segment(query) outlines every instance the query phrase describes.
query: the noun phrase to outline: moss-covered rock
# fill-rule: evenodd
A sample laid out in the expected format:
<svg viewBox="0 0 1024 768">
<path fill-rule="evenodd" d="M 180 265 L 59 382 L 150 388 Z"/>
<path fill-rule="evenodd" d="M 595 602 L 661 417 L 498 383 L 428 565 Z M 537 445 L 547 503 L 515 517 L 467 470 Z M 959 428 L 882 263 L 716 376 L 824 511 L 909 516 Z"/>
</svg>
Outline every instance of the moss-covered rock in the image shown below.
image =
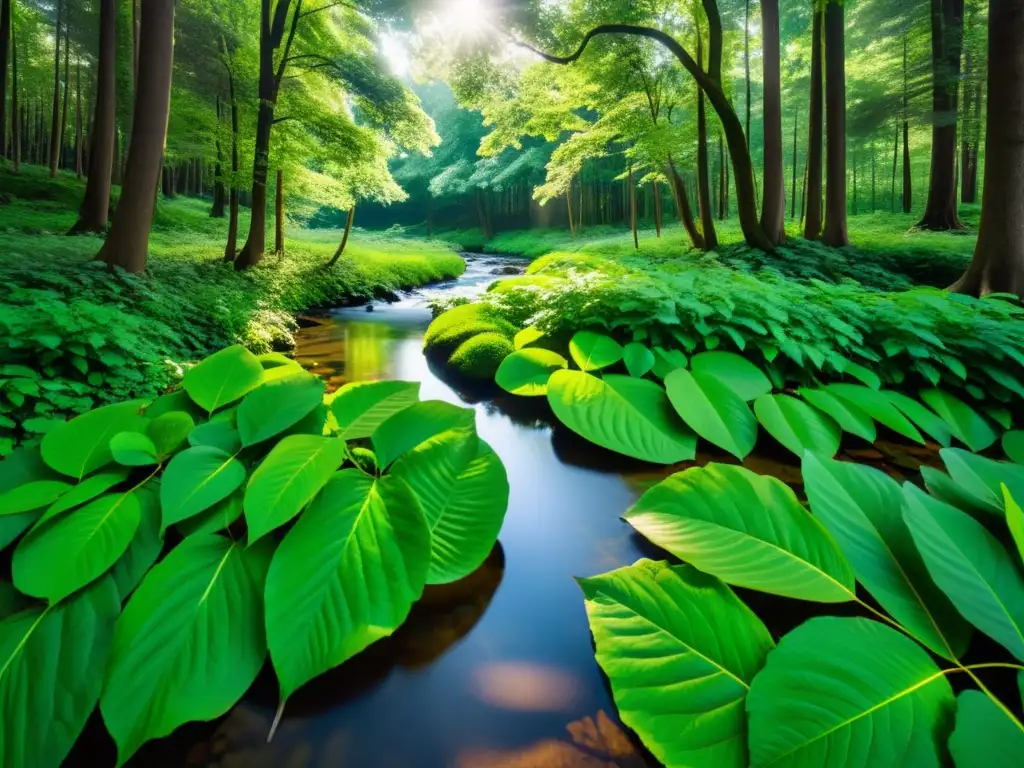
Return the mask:
<svg viewBox="0 0 1024 768">
<path fill-rule="evenodd" d="M 514 351 L 512 341 L 505 335 L 495 332 L 486 332 L 474 336 L 465 341 L 457 348 L 448 361 L 450 366 L 458 373 L 468 378 L 483 380 L 489 380 L 493 378 L 501 362 Z"/>
<path fill-rule="evenodd" d="M 511 342 L 517 329 L 509 323 L 497 316 L 493 308 L 485 304 L 466 304 L 454 308 L 437 317 L 427 329 L 424 339 L 424 349 L 428 352 L 436 352 L 451 353 L 471 338 L 481 334 L 493 333 L 506 338 Z"/>
</svg>

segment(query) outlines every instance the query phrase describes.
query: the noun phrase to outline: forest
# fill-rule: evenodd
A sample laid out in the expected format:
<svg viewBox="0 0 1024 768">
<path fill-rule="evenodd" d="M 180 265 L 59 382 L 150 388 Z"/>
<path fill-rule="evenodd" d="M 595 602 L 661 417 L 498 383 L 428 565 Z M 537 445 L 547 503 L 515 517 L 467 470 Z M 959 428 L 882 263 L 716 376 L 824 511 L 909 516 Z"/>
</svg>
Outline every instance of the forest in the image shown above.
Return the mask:
<svg viewBox="0 0 1024 768">
<path fill-rule="evenodd" d="M 0 0 L 0 767 L 352 766 L 363 768 L 879 768 L 1024 766 L 1024 2 L 1020 0 Z"/>
</svg>

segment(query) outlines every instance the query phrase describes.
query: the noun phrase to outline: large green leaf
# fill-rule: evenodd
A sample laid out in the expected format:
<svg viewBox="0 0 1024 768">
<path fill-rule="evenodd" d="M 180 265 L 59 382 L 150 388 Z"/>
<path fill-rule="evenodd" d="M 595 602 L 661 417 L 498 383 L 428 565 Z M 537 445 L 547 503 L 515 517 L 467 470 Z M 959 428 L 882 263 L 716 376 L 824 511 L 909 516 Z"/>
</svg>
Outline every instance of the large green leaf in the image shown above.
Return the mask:
<svg viewBox="0 0 1024 768">
<path fill-rule="evenodd" d="M 152 442 L 161 461 L 166 459 L 178 450 L 186 441 L 189 435 L 195 427 L 194 421 L 189 413 L 182 411 L 170 411 L 151 420 L 146 429 L 146 434 Z"/>
<path fill-rule="evenodd" d="M 1020 465 L 1024 465 L 1024 431 L 1018 430 L 1006 432 L 1004 435 L 1001 442 L 1004 452 L 1009 459 Z"/>
<path fill-rule="evenodd" d="M 514 338 L 514 350 L 520 350 L 525 348 L 544 337 L 545 333 L 539 329 L 531 326 L 523 329 L 517 333 Z"/>
<path fill-rule="evenodd" d="M 847 401 L 835 396 L 825 389 L 821 388 L 801 388 L 796 392 L 815 408 L 831 417 L 840 427 L 844 431 L 857 436 L 869 442 L 874 442 L 877 436 L 877 431 L 873 419 L 859 407 Z"/>
<path fill-rule="evenodd" d="M 824 526 L 801 506 L 791 489 L 773 477 L 758 475 L 742 467 L 711 463 L 705 467 L 695 467 L 673 475 L 647 491 L 624 518 L 650 541 L 676 556 L 730 584 L 799 599 L 830 603 L 854 600 L 854 573 Z"/>
<path fill-rule="evenodd" d="M 713 351 L 697 354 L 690 360 L 690 367 L 694 373 L 704 373 L 720 380 L 745 401 L 751 401 L 772 391 L 772 385 L 765 373 L 745 358 L 734 353 Z"/>
<path fill-rule="evenodd" d="M 825 389 L 835 396 L 858 407 L 875 420 L 893 431 L 921 444 L 925 442 L 917 428 L 892 403 L 886 395 L 881 392 L 862 385 L 856 385 L 844 383 L 829 384 Z"/>
<path fill-rule="evenodd" d="M 623 348 L 613 339 L 603 334 L 590 331 L 580 331 L 573 336 L 569 345 L 569 353 L 581 371 L 589 372 L 607 368 L 623 359 Z"/>
<path fill-rule="evenodd" d="M 957 698 L 956 726 L 949 740 L 949 748 L 957 768 L 1018 768 L 1024 755 L 1024 729 L 1018 719 L 983 693 L 975 690 L 964 690 Z"/>
<path fill-rule="evenodd" d="M 982 525 L 965 513 L 931 497 L 908 482 L 904 487 L 904 517 L 933 580 L 946 594 L 960 613 L 977 628 L 1004 646 L 1019 660 L 1024 661 L 1024 580 L 1004 548 Z"/>
<path fill-rule="evenodd" d="M 322 380 L 303 371 L 266 383 L 248 394 L 237 409 L 237 426 L 243 446 L 248 447 L 277 435 L 296 424 L 323 402 L 325 385 Z"/>
<path fill-rule="evenodd" d="M 45 435 L 41 444 L 42 457 L 50 467 L 65 475 L 80 479 L 111 462 L 113 458 L 110 448 L 110 440 L 115 434 L 125 431 L 145 431 L 147 419 L 138 414 L 145 402 L 137 400 L 106 406 L 90 411 L 52 429 Z"/>
<path fill-rule="evenodd" d="M 161 490 L 162 519 L 164 528 L 198 514 L 211 507 L 228 496 L 245 481 L 246 473 L 245 467 L 231 455 L 217 448 L 206 446 L 196 446 L 179 453 L 168 465 L 162 477 Z"/>
<path fill-rule="evenodd" d="M 44 608 L 38 606 L 0 621 L 0 765 L 16 768 L 55 768 L 62 763 L 84 727 L 99 697 L 109 650 L 120 606 L 117 591 L 110 579 L 105 578 L 61 603 Z"/>
<path fill-rule="evenodd" d="M 223 406 L 236 401 L 261 384 L 265 372 L 257 357 L 240 345 L 235 345 L 219 351 L 205 359 L 185 374 L 182 385 L 192 400 L 207 411 L 212 412 Z"/>
<path fill-rule="evenodd" d="M 774 643 L 764 625 L 722 582 L 687 565 L 677 567 L 642 559 L 632 566 L 578 581 L 585 595 L 588 617 L 595 642 L 597 660 L 609 679 L 615 702 L 624 723 L 634 730 L 656 758 L 665 765 L 722 768 L 748 766 L 744 701 L 752 680 L 762 666 Z"/>
<path fill-rule="evenodd" d="M 841 439 L 840 427 L 830 417 L 816 410 L 802 401 L 788 395 L 763 395 L 754 402 L 754 412 L 758 421 L 778 442 L 798 456 L 803 456 L 805 452 L 810 451 L 831 457 L 838 451 Z"/>
<path fill-rule="evenodd" d="M 724 382 L 707 373 L 692 373 L 684 369 L 675 369 L 665 379 L 665 385 L 668 396 L 674 408 L 686 424 L 700 436 L 742 460 L 753 448 L 757 439 L 757 423 L 747 404 Z"/>
<path fill-rule="evenodd" d="M 658 378 L 663 380 L 674 370 L 687 367 L 689 361 L 685 353 L 677 349 L 670 349 L 656 346 L 651 350 L 654 357 L 654 362 L 651 372 Z"/>
<path fill-rule="evenodd" d="M 431 533 L 431 561 L 426 583 L 437 584 L 455 581 L 475 571 L 485 560 L 496 542 L 508 506 L 509 486 L 504 466 L 493 450 L 472 431 L 463 429 L 445 432 L 430 439 L 396 462 L 391 473 L 406 482 L 419 501 Z"/>
<path fill-rule="evenodd" d="M 140 504 L 135 491 L 105 495 L 34 530 L 18 544 L 13 556 L 12 569 L 14 583 L 23 593 L 53 602 L 61 600 L 108 571 L 123 554 L 131 542 L 140 523 Z"/>
<path fill-rule="evenodd" d="M 266 586 L 266 620 L 268 644 L 284 700 L 309 680 L 347 660 L 377 640 L 389 635 L 404 622 L 413 604 L 422 593 L 430 559 L 430 534 L 419 507 L 406 486 L 394 478 L 373 479 L 354 468 L 337 472 L 283 540 L 271 564 Z"/>
<path fill-rule="evenodd" d="M 331 408 L 340 429 L 340 436 L 344 439 L 353 439 L 371 436 L 376 428 L 395 413 L 418 401 L 420 382 L 388 381 L 349 383 L 338 390 L 331 402 Z"/>
<path fill-rule="evenodd" d="M 1022 563 L 1024 563 L 1024 510 L 1015 500 L 1007 486 L 1003 485 L 1002 488 L 1003 496 L 1006 512 L 1007 523 L 1017 548 Z"/>
<path fill-rule="evenodd" d="M 43 480 L 56 480 L 61 478 L 42 459 L 39 446 L 17 448 L 0 462 L 0 493 L 6 493 L 22 485 Z M 14 515 L 0 515 L 0 550 L 4 549 L 34 523 L 43 514 L 37 510 Z"/>
<path fill-rule="evenodd" d="M 803 459 L 802 471 L 806 492 L 812 511 L 831 533 L 850 563 L 857 578 L 891 615 L 934 652 L 952 661 L 966 652 L 970 629 L 932 580 L 902 518 L 903 497 L 898 483 L 882 472 L 867 466 L 837 461 L 807 453 Z"/>
<path fill-rule="evenodd" d="M 982 451 L 994 443 L 999 436 L 988 421 L 967 404 L 951 394 L 938 389 L 929 389 L 919 392 L 922 401 L 945 421 L 953 436 L 973 451 Z"/>
<path fill-rule="evenodd" d="M 292 435 L 278 442 L 262 463 L 255 471 L 247 484 L 243 503 L 250 541 L 255 541 L 293 518 L 314 498 L 344 461 L 346 456 L 346 444 L 342 439 L 303 435 Z"/>
<path fill-rule="evenodd" d="M 211 720 L 227 712 L 253 683 L 266 657 L 263 602 L 264 585 L 272 551 L 269 541 L 247 547 L 214 534 L 187 538 L 149 572 L 130 599 L 117 626 L 100 707 L 105 724 L 118 746 L 118 765 L 122 765 L 146 740 L 166 736 L 184 722 Z"/>
<path fill-rule="evenodd" d="M 117 561 L 110 573 L 123 603 L 135 589 L 160 555 L 164 544 L 161 529 L 160 493 L 155 481 L 151 481 L 133 492 L 139 504 L 139 524 L 131 541 L 124 553 Z"/>
<path fill-rule="evenodd" d="M 89 477 L 64 494 L 47 508 L 36 524 L 39 528 L 45 523 L 64 512 L 94 499 L 125 480 L 130 472 L 126 467 L 116 467 Z"/>
<path fill-rule="evenodd" d="M 227 528 L 243 515 L 243 492 L 238 490 L 223 500 L 206 510 L 177 524 L 176 528 L 184 536 L 190 536 L 202 533 L 217 533 Z"/>
<path fill-rule="evenodd" d="M 652 370 L 655 362 L 655 358 L 653 352 L 646 346 L 638 342 L 631 342 L 625 346 L 623 353 L 623 357 L 626 368 L 630 375 L 639 378 L 644 376 Z"/>
<path fill-rule="evenodd" d="M 114 459 L 119 464 L 129 467 L 155 465 L 160 461 L 156 447 L 150 438 L 139 432 L 132 432 L 126 431 L 115 434 L 110 441 L 110 449 Z"/>
<path fill-rule="evenodd" d="M 0 578 L 0 621 L 1 621 L 33 605 L 33 602 L 27 597 L 18 592 L 11 582 Z"/>
<path fill-rule="evenodd" d="M 992 513 L 981 500 L 969 494 L 952 480 L 946 472 L 927 466 L 921 466 L 920 471 L 923 482 L 930 494 L 939 500 L 970 513 L 976 517 L 982 518 L 989 517 Z"/>
<path fill-rule="evenodd" d="M 72 484 L 61 480 L 36 480 L 17 487 L 0 495 L 0 516 L 17 515 L 51 505 L 73 488 Z"/>
<path fill-rule="evenodd" d="M 928 408 L 912 398 L 898 392 L 889 390 L 882 390 L 882 394 L 921 430 L 928 434 L 937 442 L 944 447 L 950 445 L 952 434 L 949 427 L 944 420 Z"/>
<path fill-rule="evenodd" d="M 215 420 L 197 426 L 189 435 L 188 439 L 191 446 L 196 447 L 206 446 L 216 448 L 229 454 L 237 454 L 242 447 L 241 438 L 235 425 L 227 420 Z"/>
<path fill-rule="evenodd" d="M 495 381 L 501 387 L 512 394 L 523 396 L 546 396 L 548 379 L 553 372 L 568 368 L 568 360 L 555 352 L 539 348 L 529 348 L 513 352 L 501 362 L 495 375 Z"/>
<path fill-rule="evenodd" d="M 579 371 L 564 370 L 553 373 L 548 386 L 548 400 L 554 413 L 565 426 L 595 444 L 631 457 L 660 464 L 670 464 L 693 459 L 695 455 L 696 439 L 674 412 L 664 390 L 654 382 L 623 376 L 609 375 L 601 379 Z"/>
<path fill-rule="evenodd" d="M 920 646 L 890 627 L 862 618 L 821 617 L 812 619 L 786 635 L 769 655 L 764 669 L 755 677 L 747 697 L 751 766 L 833 766 L 847 768 L 879 768 L 883 766 L 912 766 L 920 768 L 943 765 L 945 739 L 951 726 L 955 701 L 947 678 Z"/>
<path fill-rule="evenodd" d="M 981 508 L 1002 518 L 1005 512 L 1001 487 L 1004 483 L 1015 497 L 1024 499 L 1024 467 L 1015 463 L 996 461 L 956 448 L 946 448 L 939 452 L 952 480 L 956 485 L 960 493 L 970 497 L 974 508 Z"/>
<path fill-rule="evenodd" d="M 397 413 L 379 426 L 372 435 L 372 442 L 378 465 L 385 468 L 399 457 L 432 437 L 450 429 L 469 428 L 474 424 L 475 414 L 473 410 L 456 406 L 442 401 L 424 401 L 413 405 Z"/>
</svg>

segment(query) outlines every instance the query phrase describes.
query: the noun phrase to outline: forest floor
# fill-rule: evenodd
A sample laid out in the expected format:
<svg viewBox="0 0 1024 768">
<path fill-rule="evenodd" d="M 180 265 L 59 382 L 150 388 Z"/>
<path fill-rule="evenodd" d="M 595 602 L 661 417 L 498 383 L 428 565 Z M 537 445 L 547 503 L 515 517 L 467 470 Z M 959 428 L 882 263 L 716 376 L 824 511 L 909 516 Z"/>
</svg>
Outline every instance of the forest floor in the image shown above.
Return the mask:
<svg viewBox="0 0 1024 768">
<path fill-rule="evenodd" d="M 19 176 L 0 170 L 0 315 L 0 456 L 8 449 L 20 423 L 31 429 L 45 430 L 51 416 L 85 411 L 99 403 L 155 394 L 177 380 L 182 362 L 200 359 L 216 350 L 240 342 L 258 353 L 291 348 L 296 314 L 315 308 L 353 304 L 462 274 L 464 262 L 447 242 L 423 242 L 355 230 L 342 259 L 329 270 L 325 266 L 343 236 L 339 230 L 287 228 L 285 255 L 268 254 L 257 268 L 238 274 L 223 258 L 228 219 L 211 219 L 209 199 L 185 198 L 158 201 L 146 272 L 137 276 L 110 272 L 93 259 L 103 243 L 99 236 L 65 236 L 75 221 L 85 184 L 66 173 L 51 181 L 43 169 L 27 165 Z M 239 245 L 248 230 L 248 209 L 241 209 Z M 27 367 L 39 374 L 29 381 Z"/>
</svg>

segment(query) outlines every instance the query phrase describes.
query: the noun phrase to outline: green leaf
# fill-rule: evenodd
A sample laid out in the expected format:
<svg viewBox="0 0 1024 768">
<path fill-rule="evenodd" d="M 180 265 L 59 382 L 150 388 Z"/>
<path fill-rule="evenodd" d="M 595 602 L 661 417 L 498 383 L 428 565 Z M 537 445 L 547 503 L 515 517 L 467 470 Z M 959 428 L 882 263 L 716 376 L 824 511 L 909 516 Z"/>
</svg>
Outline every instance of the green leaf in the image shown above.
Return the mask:
<svg viewBox="0 0 1024 768">
<path fill-rule="evenodd" d="M 589 372 L 604 369 L 622 360 L 624 352 L 622 346 L 613 339 L 603 334 L 590 331 L 580 331 L 575 334 L 570 341 L 569 348 L 570 355 L 581 371 Z"/>
<path fill-rule="evenodd" d="M 246 468 L 233 456 L 217 448 L 197 445 L 176 455 L 168 465 L 162 477 L 161 491 L 162 522 L 164 530 L 171 525 L 203 512 L 228 496 L 246 480 Z"/>
<path fill-rule="evenodd" d="M 130 467 L 154 465 L 159 463 L 156 447 L 150 438 L 139 432 L 126 432 L 115 433 L 110 442 L 110 449 L 115 461 L 119 464 Z"/>
<path fill-rule="evenodd" d="M 73 488 L 72 484 L 63 481 L 55 480 L 40 480 L 27 483 L 0 495 L 0 516 L 16 515 L 45 507 L 53 503 L 63 495 Z"/>
<path fill-rule="evenodd" d="M 747 404 L 726 384 L 712 375 L 700 372 L 692 373 L 684 369 L 676 369 L 665 378 L 666 391 L 675 410 L 687 425 L 695 431 L 698 435 L 742 460 L 753 448 L 757 439 L 757 423 Z"/>
<path fill-rule="evenodd" d="M 158 457 L 161 461 L 167 459 L 183 445 L 194 428 L 195 424 L 190 414 L 183 411 L 170 411 L 151 420 L 146 429 L 146 435 L 152 441 Z"/>
<path fill-rule="evenodd" d="M 145 408 L 144 415 L 151 420 L 155 420 L 165 414 L 173 412 L 186 412 L 194 419 L 206 415 L 191 399 L 185 391 L 179 389 L 157 398 Z"/>
<path fill-rule="evenodd" d="M 200 534 L 216 533 L 227 528 L 243 515 L 243 495 L 242 491 L 236 491 L 228 497 L 206 510 L 177 524 L 177 528 L 182 536 L 192 536 Z"/>
<path fill-rule="evenodd" d="M 912 423 L 892 404 L 887 396 L 876 390 L 860 385 L 839 383 L 827 385 L 825 389 L 833 395 L 858 407 L 875 420 L 893 431 L 923 445 L 924 440 L 920 433 Z"/>
<path fill-rule="evenodd" d="M 138 414 L 145 402 L 137 400 L 103 407 L 90 411 L 54 428 L 45 435 L 41 444 L 42 457 L 50 467 L 63 474 L 80 479 L 111 462 L 113 458 L 109 444 L 113 436 L 122 431 L 145 431 L 147 419 Z"/>
<path fill-rule="evenodd" d="M 772 385 L 767 376 L 755 365 L 741 356 L 731 352 L 704 352 L 694 356 L 690 362 L 692 373 L 703 373 L 720 380 L 737 394 L 744 401 L 751 401 L 772 391 Z"/>
<path fill-rule="evenodd" d="M 897 408 L 921 430 L 928 434 L 937 442 L 944 447 L 950 445 L 952 434 L 946 422 L 932 411 L 914 399 L 895 391 L 883 390 L 882 394 Z"/>
<path fill-rule="evenodd" d="M 815 408 L 831 417 L 840 427 L 844 431 L 857 436 L 869 442 L 874 442 L 877 437 L 877 433 L 873 419 L 859 407 L 834 395 L 822 388 L 813 389 L 801 388 L 796 392 Z"/>
<path fill-rule="evenodd" d="M 1015 500 L 1007 486 L 1004 483 L 1001 487 L 1003 495 L 1007 521 L 1010 531 L 1018 550 L 1022 563 L 1024 563 L 1024 511 Z"/>
<path fill-rule="evenodd" d="M 188 537 L 148 573 L 129 601 L 116 628 L 107 677 L 100 704 L 103 720 L 118 746 L 118 766 L 123 765 L 147 739 L 164 737 L 185 722 L 211 720 L 226 713 L 252 684 L 266 659 L 263 594 L 272 548 L 267 541 L 247 548 L 218 535 Z"/>
<path fill-rule="evenodd" d="M 163 548 L 163 537 L 161 531 L 161 514 L 158 481 L 152 481 L 132 492 L 139 504 L 140 517 L 138 526 L 130 544 L 110 572 L 122 602 L 132 593 L 158 558 Z"/>
<path fill-rule="evenodd" d="M 401 626 L 424 587 L 430 556 L 430 534 L 420 509 L 406 486 L 394 478 L 372 479 L 354 468 L 336 473 L 291 530 L 285 536 L 271 564 L 266 586 L 266 628 L 271 657 L 280 682 L 283 701 L 304 683 L 343 662 Z"/>
<path fill-rule="evenodd" d="M 474 424 L 475 414 L 473 410 L 456 406 L 442 401 L 425 401 L 413 405 L 397 413 L 381 424 L 372 434 L 372 442 L 378 465 L 385 468 L 402 455 L 436 435 L 451 429 L 468 428 Z"/>
<path fill-rule="evenodd" d="M 631 342 L 625 346 L 623 353 L 624 363 L 630 375 L 639 378 L 641 378 L 651 371 L 655 362 L 655 358 L 653 352 L 646 346 L 638 342 Z"/>
<path fill-rule="evenodd" d="M 0 493 L 6 493 L 17 487 L 31 482 L 60 479 L 59 475 L 47 466 L 42 459 L 39 446 L 18 448 L 5 457 L 0 463 Z M 15 515 L 0 516 L 0 550 L 4 549 L 37 520 L 41 513 L 36 510 Z"/>
<path fill-rule="evenodd" d="M 992 445 L 999 436 L 988 422 L 971 407 L 951 394 L 938 389 L 920 391 L 920 398 L 945 421 L 954 437 L 973 451 L 981 451 Z"/>
<path fill-rule="evenodd" d="M 64 494 L 59 499 L 49 506 L 36 523 L 36 528 L 41 528 L 43 524 L 66 511 L 92 500 L 126 479 L 129 472 L 128 468 L 119 467 L 109 471 L 97 474 L 87 478 Z"/>
<path fill-rule="evenodd" d="M 816 410 L 802 401 L 788 395 L 762 395 L 754 402 L 754 412 L 758 421 L 778 442 L 798 456 L 802 456 L 809 450 L 830 457 L 838 451 L 841 439 L 841 431 L 838 425 L 828 416 Z"/>
<path fill-rule="evenodd" d="M 960 613 L 977 628 L 1004 646 L 1019 660 L 1024 661 L 1024 581 L 1004 548 L 982 525 L 965 513 L 931 497 L 907 483 L 904 487 L 904 517 L 933 580 L 946 594 Z"/>
<path fill-rule="evenodd" d="M 597 660 L 609 679 L 619 715 L 663 765 L 716 768 L 745 768 L 748 764 L 744 701 L 751 683 L 774 644 L 762 622 L 722 582 L 687 565 L 674 567 L 644 559 L 631 566 L 595 577 L 578 580 L 586 598 L 586 608 L 595 643 Z"/>
<path fill-rule="evenodd" d="M 17 591 L 13 585 L 8 581 L 0 579 L 0 622 L 33 605 L 31 600 Z"/>
<path fill-rule="evenodd" d="M 257 357 L 240 345 L 235 345 L 219 351 L 208 357 L 187 372 L 182 382 L 182 386 L 192 400 L 208 412 L 212 412 L 239 399 L 260 385 L 263 380 L 264 371 Z"/>
<path fill-rule="evenodd" d="M 32 531 L 15 549 L 12 561 L 13 582 L 23 593 L 53 602 L 61 600 L 106 573 L 123 554 L 132 540 L 140 521 L 140 505 L 135 492 L 103 496 Z"/>
<path fill-rule="evenodd" d="M 552 372 L 568 368 L 568 361 L 556 352 L 538 348 L 532 348 L 514 352 L 502 361 L 495 375 L 495 381 L 501 387 L 512 394 L 523 396 L 542 396 L 547 394 L 547 385 Z"/>
<path fill-rule="evenodd" d="M 652 381 L 624 376 L 608 375 L 601 379 L 579 371 L 564 370 L 553 373 L 548 385 L 548 401 L 559 420 L 573 432 L 602 447 L 631 457 L 659 464 L 669 464 L 694 459 L 696 440 L 675 414 L 663 389 Z"/>
<path fill-rule="evenodd" d="M 654 364 L 651 372 L 658 378 L 664 380 L 673 370 L 684 368 L 688 365 L 688 359 L 684 353 L 675 349 L 668 349 L 655 346 L 652 351 L 655 358 Z"/>
<path fill-rule="evenodd" d="M 957 768 L 1017 768 L 1024 753 L 1024 729 L 1016 718 L 1011 719 L 1010 713 L 996 704 L 987 695 L 975 690 L 964 690 L 957 698 L 956 726 L 949 740 L 949 748 Z"/>
<path fill-rule="evenodd" d="M 1007 432 L 1003 435 L 1002 442 L 1002 448 L 1007 457 L 1014 462 L 1020 465 L 1024 465 L 1024 431 L 1019 430 Z"/>
<path fill-rule="evenodd" d="M 237 429 L 229 420 L 218 420 L 199 425 L 189 434 L 188 439 L 191 446 L 195 447 L 204 446 L 216 448 L 229 454 L 234 454 L 241 450 L 242 445 L 240 436 Z"/>
<path fill-rule="evenodd" d="M 292 435 L 278 442 L 260 466 L 254 471 L 247 485 L 243 503 L 250 541 L 254 542 L 291 519 L 316 496 L 346 458 L 346 445 L 342 439 L 303 435 Z"/>
<path fill-rule="evenodd" d="M 842 372 L 847 375 L 851 376 L 870 388 L 875 390 L 879 390 L 882 383 L 880 378 L 871 370 L 851 361 L 847 361 Z"/>
<path fill-rule="evenodd" d="M 104 579 L 59 604 L 26 610 L 0 622 L 0 731 L 0 763 L 4 766 L 31 768 L 57 767 L 62 763 L 85 726 L 100 694 L 109 650 L 120 605 L 115 587 L 109 579 Z"/>
<path fill-rule="evenodd" d="M 331 408 L 340 429 L 340 437 L 344 439 L 353 439 L 371 436 L 375 429 L 392 415 L 418 401 L 420 382 L 386 381 L 360 382 L 347 384 L 338 390 L 331 403 Z"/>
<path fill-rule="evenodd" d="M 654 544 L 730 584 L 799 599 L 830 603 L 855 600 L 853 571 L 822 524 L 803 508 L 790 488 L 773 477 L 758 475 L 742 467 L 712 463 L 675 474 L 648 490 L 625 516 L 625 520 Z"/>
<path fill-rule="evenodd" d="M 520 350 L 525 348 L 544 337 L 547 334 L 535 327 L 527 327 L 517 333 L 514 338 L 513 344 L 515 350 Z"/>
<path fill-rule="evenodd" d="M 827 528 L 850 563 L 857 578 L 884 608 L 914 636 L 934 652 L 952 661 L 966 652 L 971 630 L 932 580 L 902 518 L 903 497 L 898 482 L 872 467 L 828 459 L 809 452 L 804 456 L 802 471 L 806 493 L 813 513 Z"/>
<path fill-rule="evenodd" d="M 1003 495 L 1001 486 L 1005 484 L 1016 497 L 1024 498 L 1024 467 L 1014 463 L 997 461 L 956 448 L 945 448 L 939 452 L 953 482 L 960 493 L 971 498 L 971 507 L 984 510 L 1003 518 L 1004 514 Z"/>
<path fill-rule="evenodd" d="M 508 506 L 509 486 L 504 466 L 493 450 L 472 431 L 463 429 L 445 432 L 430 439 L 397 461 L 390 474 L 405 481 L 419 501 L 431 533 L 431 559 L 427 584 L 441 584 L 455 581 L 472 573 L 485 561 L 495 544 Z"/>
<path fill-rule="evenodd" d="M 237 409 L 237 426 L 243 446 L 247 447 L 261 442 L 281 433 L 301 420 L 323 402 L 325 387 L 323 380 L 303 371 L 262 385 L 247 395 Z"/>
<path fill-rule="evenodd" d="M 944 765 L 944 746 L 955 704 L 949 681 L 924 650 L 894 629 L 863 618 L 818 617 L 812 619 L 786 635 L 768 657 L 765 667 L 753 681 L 747 699 L 751 766 L 843 766 L 847 768 L 872 768 L 883 766 L 913 766 L 919 768 Z"/>
</svg>

